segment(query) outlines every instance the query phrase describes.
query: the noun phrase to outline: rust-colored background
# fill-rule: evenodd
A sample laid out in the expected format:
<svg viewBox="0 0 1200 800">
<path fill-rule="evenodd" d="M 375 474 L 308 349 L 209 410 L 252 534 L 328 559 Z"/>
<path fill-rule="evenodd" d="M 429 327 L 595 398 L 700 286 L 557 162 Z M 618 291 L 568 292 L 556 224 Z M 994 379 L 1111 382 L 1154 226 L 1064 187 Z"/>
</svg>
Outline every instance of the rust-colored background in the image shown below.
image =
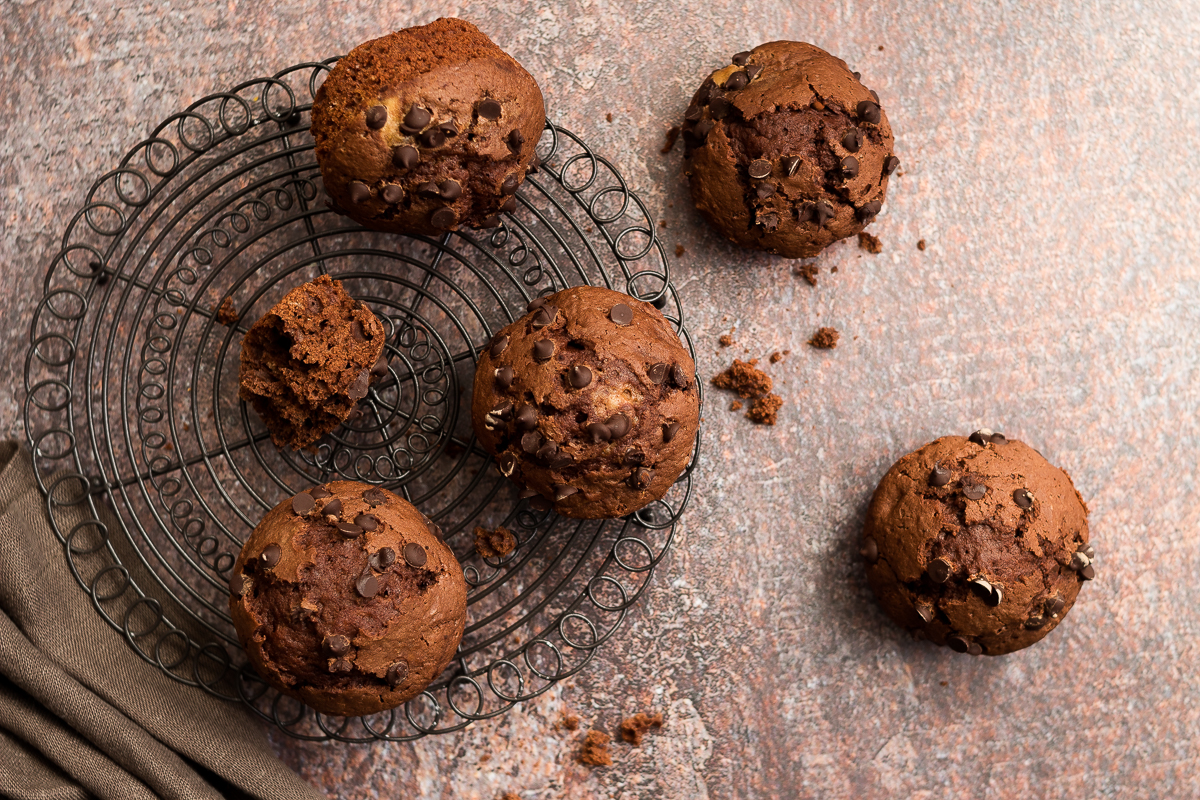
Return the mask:
<svg viewBox="0 0 1200 800">
<path fill-rule="evenodd" d="M 312 745 L 274 736 L 279 755 L 334 798 L 520 798 L 1200 797 L 1199 611 L 1200 279 L 1196 179 L 1200 177 L 1200 7 L 1191 1 L 728 3 L 554 3 L 131 2 L 0 0 L 0 324 L 4 333 L 0 414 L 3 432 L 21 438 L 22 373 L 29 319 L 58 236 L 89 185 L 160 119 L 204 94 L 298 61 L 326 57 L 385 31 L 451 14 L 474 20 L 541 81 L 553 119 L 585 135 L 667 219 L 666 242 L 687 247 L 674 268 L 706 378 L 738 356 L 791 348 L 793 355 L 769 369 L 786 401 L 776 428 L 753 427 L 715 390 L 706 400 L 707 451 L 676 548 L 626 627 L 581 676 L 499 720 L 413 745 Z M 910 640 L 886 621 L 870 599 L 853 544 L 873 485 L 896 457 L 932 438 L 982 426 L 1023 439 L 1069 470 L 1090 505 L 1099 572 L 1066 622 L 1041 645 L 1009 657 L 969 659 Z M 880 256 L 841 242 L 819 257 L 820 286 L 809 288 L 784 260 L 736 251 L 706 230 L 689 209 L 676 153 L 660 155 L 664 130 L 683 110 L 695 84 L 734 52 L 775 37 L 808 40 L 846 59 L 880 95 L 896 132 L 902 173 L 872 231 L 884 240 Z M 579 737 L 555 727 L 565 709 L 610 733 L 624 714 L 656 708 L 668 715 L 665 730 L 638 749 L 617 745 L 615 767 L 591 771 L 573 761 Z M 813 351 L 804 342 L 820 324 L 837 326 L 844 337 L 835 351 Z M 738 346 L 719 352 L 716 339 L 733 325 Z"/>
</svg>

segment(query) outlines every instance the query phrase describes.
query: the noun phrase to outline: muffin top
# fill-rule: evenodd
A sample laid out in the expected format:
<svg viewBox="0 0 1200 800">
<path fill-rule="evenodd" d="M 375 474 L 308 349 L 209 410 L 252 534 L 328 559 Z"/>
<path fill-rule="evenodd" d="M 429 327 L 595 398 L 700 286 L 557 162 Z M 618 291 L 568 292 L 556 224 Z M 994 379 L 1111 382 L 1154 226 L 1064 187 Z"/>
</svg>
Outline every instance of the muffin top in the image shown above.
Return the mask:
<svg viewBox="0 0 1200 800">
<path fill-rule="evenodd" d="M 698 427 L 699 397 L 693 360 L 665 318 L 652 305 L 603 287 L 577 286 L 531 302 L 527 315 L 501 330 L 480 355 L 475 378 L 472 417 L 477 437 L 496 458 L 499 470 L 525 488 L 524 496 L 541 496 L 563 515 L 582 518 L 605 518 L 626 515 L 663 496 L 687 466 Z"/>
<path fill-rule="evenodd" d="M 405 500 L 386 490 L 353 481 L 336 481 L 300 493 L 276 506 L 265 516 L 246 541 L 234 567 L 230 585 L 230 609 L 240 641 L 260 675 L 271 685 L 326 714 L 359 715 L 394 707 L 418 694 L 445 669 L 457 649 L 465 624 L 466 588 L 462 570 L 451 550 L 430 529 L 424 516 Z"/>
</svg>

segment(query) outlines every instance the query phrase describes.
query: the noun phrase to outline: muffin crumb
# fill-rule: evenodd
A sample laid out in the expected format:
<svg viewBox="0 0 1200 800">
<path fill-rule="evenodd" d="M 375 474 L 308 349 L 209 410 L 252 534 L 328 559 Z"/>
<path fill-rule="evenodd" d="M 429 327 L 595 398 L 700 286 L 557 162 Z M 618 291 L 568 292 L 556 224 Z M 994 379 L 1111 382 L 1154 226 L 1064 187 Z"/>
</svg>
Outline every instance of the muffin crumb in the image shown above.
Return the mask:
<svg viewBox="0 0 1200 800">
<path fill-rule="evenodd" d="M 675 248 L 675 253 L 676 257 L 681 257 L 686 252 L 685 247 L 681 244 L 677 244 Z"/>
<path fill-rule="evenodd" d="M 719 343 L 721 347 L 728 347 L 734 344 L 734 340 L 731 334 L 723 334 L 719 339 Z"/>
<path fill-rule="evenodd" d="M 794 274 L 802 277 L 812 286 L 817 286 L 817 276 L 819 272 L 819 268 L 810 263 L 797 265 L 793 270 Z"/>
<path fill-rule="evenodd" d="M 926 244 L 926 240 L 920 239 L 917 243 L 917 248 L 921 251 L 925 251 L 927 246 Z"/>
<path fill-rule="evenodd" d="M 565 714 L 562 719 L 561 722 L 562 727 L 569 731 L 574 731 L 579 729 L 580 719 L 577 715 L 570 714 Z"/>
<path fill-rule="evenodd" d="M 771 378 L 764 372 L 756 367 L 758 360 L 752 359 L 744 362 L 738 359 L 734 359 L 733 364 L 725 371 L 716 376 L 712 380 L 713 385 L 719 388 L 735 391 L 740 397 L 751 398 L 771 391 L 773 384 Z"/>
<path fill-rule="evenodd" d="M 815 348 L 824 349 L 831 349 L 836 347 L 841 334 L 837 329 L 830 327 L 822 327 L 809 339 L 808 344 Z"/>
<path fill-rule="evenodd" d="M 578 759 L 583 764 L 594 767 L 603 766 L 611 766 L 613 762 L 609 749 L 611 739 L 608 735 L 596 730 L 589 730 L 586 735 Z"/>
<path fill-rule="evenodd" d="M 221 324 L 227 326 L 232 326 L 238 321 L 238 312 L 230 296 L 226 296 L 218 308 L 216 314 L 216 321 Z"/>
<path fill-rule="evenodd" d="M 663 715 L 659 713 L 650 714 L 644 713 L 638 713 L 622 721 L 620 725 L 620 731 L 622 739 L 633 746 L 640 746 L 645 736 L 651 728 L 660 729 L 663 724 Z"/>
<path fill-rule="evenodd" d="M 859 247 L 872 254 L 879 254 L 882 250 L 882 244 L 880 239 L 865 231 L 858 234 Z"/>
<path fill-rule="evenodd" d="M 772 393 L 755 399 L 750 409 L 745 416 L 756 424 L 769 425 L 776 425 L 778 412 L 782 405 L 782 398 Z"/>
<path fill-rule="evenodd" d="M 738 400 L 733 400 L 730 405 L 730 411 L 736 411 L 740 410 L 745 406 L 742 402 Z"/>
<path fill-rule="evenodd" d="M 667 130 L 664 144 L 660 151 L 663 155 L 669 153 L 674 147 L 682 128 L 678 126 L 672 126 Z"/>
<path fill-rule="evenodd" d="M 512 552 L 516 546 L 516 538 L 507 528 L 499 527 L 488 529 L 478 525 L 474 531 L 476 552 L 483 558 L 497 558 L 505 556 Z"/>
</svg>

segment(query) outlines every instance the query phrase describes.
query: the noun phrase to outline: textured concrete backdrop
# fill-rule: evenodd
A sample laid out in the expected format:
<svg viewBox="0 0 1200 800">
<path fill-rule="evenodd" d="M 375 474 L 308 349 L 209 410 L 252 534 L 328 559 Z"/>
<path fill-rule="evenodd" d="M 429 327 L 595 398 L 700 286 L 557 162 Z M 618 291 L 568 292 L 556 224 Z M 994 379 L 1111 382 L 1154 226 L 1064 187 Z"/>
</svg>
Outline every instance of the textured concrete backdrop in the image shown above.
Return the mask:
<svg viewBox="0 0 1200 800">
<path fill-rule="evenodd" d="M 297 61 L 329 56 L 385 31 L 449 14 L 470 18 L 528 67 L 544 88 L 553 118 L 588 137 L 664 215 L 668 243 L 686 245 L 675 271 L 707 378 L 737 355 L 793 351 L 770 371 L 787 403 L 775 428 L 753 427 L 715 390 L 707 399 L 708 450 L 681 534 L 638 612 L 586 673 L 521 710 L 455 735 L 399 746 L 310 745 L 276 737 L 279 755 L 333 797 L 525 798 L 1012 797 L 1200 797 L 1198 454 L 1200 450 L 1200 266 L 1196 265 L 1200 167 L 1200 7 L 1191 0 L 996 2 L 703 3 L 687 10 L 668 0 L 551 3 L 135 2 L 0 0 L 0 324 L 3 334 L 1 430 L 18 437 L 26 328 L 56 239 L 89 184 L 159 119 L 205 93 Z M 1069 470 L 1089 504 L 1100 573 L 1063 626 L 1032 650 L 1002 658 L 966 659 L 908 639 L 885 620 L 870 599 L 853 545 L 870 492 L 893 459 L 932 438 L 981 426 L 1026 440 Z M 842 242 L 821 255 L 817 289 L 793 276 L 788 261 L 735 251 L 706 230 L 687 206 L 677 153 L 659 154 L 664 129 L 681 114 L 695 83 L 735 52 L 776 37 L 811 41 L 846 59 L 879 92 L 896 132 L 902 171 L 873 230 L 884 242 L 877 257 Z M 579 736 L 555 728 L 564 708 L 607 731 L 626 713 L 653 708 L 667 713 L 666 731 L 638 750 L 618 745 L 613 768 L 590 770 L 573 762 Z M 836 325 L 844 339 L 835 351 L 812 351 L 804 342 L 819 325 Z M 739 345 L 718 353 L 717 337 L 733 325 Z"/>
</svg>

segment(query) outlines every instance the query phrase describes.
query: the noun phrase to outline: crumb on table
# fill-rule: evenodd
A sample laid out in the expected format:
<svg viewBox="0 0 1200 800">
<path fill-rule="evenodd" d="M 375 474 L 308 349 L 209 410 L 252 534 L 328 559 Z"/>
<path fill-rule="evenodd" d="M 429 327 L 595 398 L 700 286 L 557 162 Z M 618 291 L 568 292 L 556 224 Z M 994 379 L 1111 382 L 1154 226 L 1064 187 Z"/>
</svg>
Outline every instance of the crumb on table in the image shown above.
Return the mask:
<svg viewBox="0 0 1200 800">
<path fill-rule="evenodd" d="M 782 398 L 775 394 L 770 393 L 755 399 L 751 407 L 745 416 L 755 423 L 765 425 L 776 425 L 778 412 L 783 403 Z"/>
<path fill-rule="evenodd" d="M 620 725 L 620 732 L 623 740 L 635 746 L 640 746 L 645 735 L 649 732 L 651 728 L 660 729 L 664 722 L 662 713 L 649 714 L 645 713 L 638 713 L 622 721 Z"/>
<path fill-rule="evenodd" d="M 744 404 L 738 400 L 733 400 L 730 405 L 730 411 L 737 411 L 743 408 Z"/>
<path fill-rule="evenodd" d="M 920 239 L 917 243 L 918 250 L 922 251 L 926 251 L 926 240 Z"/>
<path fill-rule="evenodd" d="M 666 154 L 672 150 L 681 131 L 680 126 L 672 126 L 667 130 L 664 144 L 660 151 L 661 153 Z"/>
<path fill-rule="evenodd" d="M 685 252 L 685 247 L 681 244 L 677 244 L 675 248 L 675 253 L 676 257 L 681 257 Z"/>
<path fill-rule="evenodd" d="M 607 113 L 606 114 L 606 121 L 610 123 L 614 120 L 613 119 L 611 112 Z"/>
<path fill-rule="evenodd" d="M 817 276 L 819 272 L 819 268 L 810 263 L 796 265 L 793 269 L 794 274 L 802 277 L 812 286 L 817 286 Z"/>
<path fill-rule="evenodd" d="M 226 296 L 222 301 L 217 310 L 216 315 L 216 321 L 221 324 L 227 326 L 231 326 L 237 322 L 238 318 L 238 312 L 230 296 Z"/>
<path fill-rule="evenodd" d="M 770 376 L 757 368 L 758 359 L 751 359 L 744 362 L 738 359 L 734 359 L 733 363 L 729 368 L 712 379 L 712 384 L 719 388 L 731 390 L 744 398 L 749 398 L 764 394 L 770 391 L 773 385 Z"/>
<path fill-rule="evenodd" d="M 880 239 L 864 231 L 858 234 L 858 240 L 860 248 L 872 254 L 879 254 L 882 250 L 882 245 Z"/>
<path fill-rule="evenodd" d="M 518 794 L 514 792 L 506 792 L 499 800 L 521 800 Z"/>
<path fill-rule="evenodd" d="M 720 336 L 718 341 L 721 347 L 727 347 L 731 346 L 735 342 L 731 334 L 725 334 Z"/>
<path fill-rule="evenodd" d="M 589 730 L 586 735 L 578 758 L 581 763 L 591 766 L 611 766 L 613 762 L 609 750 L 609 744 L 611 739 L 608 735 L 596 730 Z"/>
<path fill-rule="evenodd" d="M 576 731 L 579 727 L 580 719 L 577 715 L 569 714 L 564 714 L 561 723 L 562 727 L 570 731 Z"/>
<path fill-rule="evenodd" d="M 483 558 L 495 558 L 502 557 L 512 552 L 516 546 L 516 538 L 507 528 L 499 527 L 491 530 L 478 525 L 474 531 L 476 552 Z"/>
<path fill-rule="evenodd" d="M 790 351 L 786 351 L 782 352 L 778 351 L 774 351 L 769 358 L 771 364 L 777 363 L 783 359 Z"/>
<path fill-rule="evenodd" d="M 830 327 L 822 327 L 809 339 L 808 344 L 816 348 L 825 349 L 835 348 L 841 335 L 837 329 Z"/>
</svg>

